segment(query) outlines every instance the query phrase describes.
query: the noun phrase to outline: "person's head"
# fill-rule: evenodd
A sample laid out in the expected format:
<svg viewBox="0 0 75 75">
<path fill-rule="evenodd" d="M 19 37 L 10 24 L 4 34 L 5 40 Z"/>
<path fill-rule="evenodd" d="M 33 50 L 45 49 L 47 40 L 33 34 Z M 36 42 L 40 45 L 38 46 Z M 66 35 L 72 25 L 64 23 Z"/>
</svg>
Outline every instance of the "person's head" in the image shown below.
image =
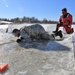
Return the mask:
<svg viewBox="0 0 75 75">
<path fill-rule="evenodd" d="M 65 15 L 67 14 L 67 9 L 65 8 L 62 9 L 62 14 Z"/>
<path fill-rule="evenodd" d="M 19 37 L 20 35 L 20 30 L 16 29 L 15 28 L 12 32 L 12 33 L 15 37 Z"/>
</svg>

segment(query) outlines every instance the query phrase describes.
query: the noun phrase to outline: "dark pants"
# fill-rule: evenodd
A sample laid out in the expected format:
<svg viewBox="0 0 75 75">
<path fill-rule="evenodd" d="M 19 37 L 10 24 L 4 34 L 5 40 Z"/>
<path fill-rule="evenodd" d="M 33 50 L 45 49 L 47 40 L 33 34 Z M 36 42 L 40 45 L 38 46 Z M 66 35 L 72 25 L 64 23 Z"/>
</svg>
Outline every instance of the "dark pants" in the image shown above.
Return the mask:
<svg viewBox="0 0 75 75">
<path fill-rule="evenodd" d="M 72 26 L 67 25 L 69 26 L 61 24 L 57 24 L 56 28 L 60 29 L 58 28 L 63 27 L 67 33 L 68 34 L 70 34 L 74 32 L 73 28 L 70 27 Z"/>
</svg>

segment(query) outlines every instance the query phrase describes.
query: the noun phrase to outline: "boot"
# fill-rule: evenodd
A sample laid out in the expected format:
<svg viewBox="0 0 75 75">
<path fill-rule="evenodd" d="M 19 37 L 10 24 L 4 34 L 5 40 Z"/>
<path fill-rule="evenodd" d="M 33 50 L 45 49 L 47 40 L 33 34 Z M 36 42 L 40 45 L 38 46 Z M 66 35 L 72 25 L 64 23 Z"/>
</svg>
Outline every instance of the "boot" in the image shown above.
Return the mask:
<svg viewBox="0 0 75 75">
<path fill-rule="evenodd" d="M 60 38 L 63 38 L 62 31 L 61 30 L 56 33 L 55 34 L 56 36 L 60 36 Z"/>
<path fill-rule="evenodd" d="M 53 31 L 53 33 L 57 33 L 58 32 L 58 28 L 57 27 L 55 31 Z"/>
</svg>

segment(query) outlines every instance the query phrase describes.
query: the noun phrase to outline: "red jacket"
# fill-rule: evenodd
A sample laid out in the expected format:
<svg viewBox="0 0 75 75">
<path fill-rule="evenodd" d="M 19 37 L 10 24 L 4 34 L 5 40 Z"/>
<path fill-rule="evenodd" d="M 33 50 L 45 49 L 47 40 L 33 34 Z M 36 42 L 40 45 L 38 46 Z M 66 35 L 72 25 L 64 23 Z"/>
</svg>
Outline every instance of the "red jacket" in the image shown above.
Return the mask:
<svg viewBox="0 0 75 75">
<path fill-rule="evenodd" d="M 63 25 L 72 26 L 72 15 L 68 13 L 64 16 L 61 16 L 59 20 L 60 23 L 61 21 Z"/>
<path fill-rule="evenodd" d="M 60 23 L 64 28 L 68 34 L 75 32 L 74 31 L 74 29 L 70 27 L 72 27 L 72 15 L 68 13 L 64 16 L 61 16 L 59 20 Z M 60 26 L 59 25 L 59 27 L 60 27 Z"/>
</svg>

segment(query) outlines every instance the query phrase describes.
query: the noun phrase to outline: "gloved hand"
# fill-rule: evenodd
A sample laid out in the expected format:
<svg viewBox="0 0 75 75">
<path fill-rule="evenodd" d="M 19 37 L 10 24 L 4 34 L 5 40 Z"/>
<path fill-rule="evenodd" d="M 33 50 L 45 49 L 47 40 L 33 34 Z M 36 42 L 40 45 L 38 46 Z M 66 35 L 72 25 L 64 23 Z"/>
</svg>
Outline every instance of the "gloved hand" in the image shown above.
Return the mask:
<svg viewBox="0 0 75 75">
<path fill-rule="evenodd" d="M 22 37 L 19 39 L 23 40 L 25 38 Z"/>
<path fill-rule="evenodd" d="M 19 43 L 23 41 L 21 39 L 16 39 L 18 40 L 15 42 Z"/>
<path fill-rule="evenodd" d="M 58 23 L 58 24 L 63 25 L 63 22 L 60 20 Z"/>
</svg>

